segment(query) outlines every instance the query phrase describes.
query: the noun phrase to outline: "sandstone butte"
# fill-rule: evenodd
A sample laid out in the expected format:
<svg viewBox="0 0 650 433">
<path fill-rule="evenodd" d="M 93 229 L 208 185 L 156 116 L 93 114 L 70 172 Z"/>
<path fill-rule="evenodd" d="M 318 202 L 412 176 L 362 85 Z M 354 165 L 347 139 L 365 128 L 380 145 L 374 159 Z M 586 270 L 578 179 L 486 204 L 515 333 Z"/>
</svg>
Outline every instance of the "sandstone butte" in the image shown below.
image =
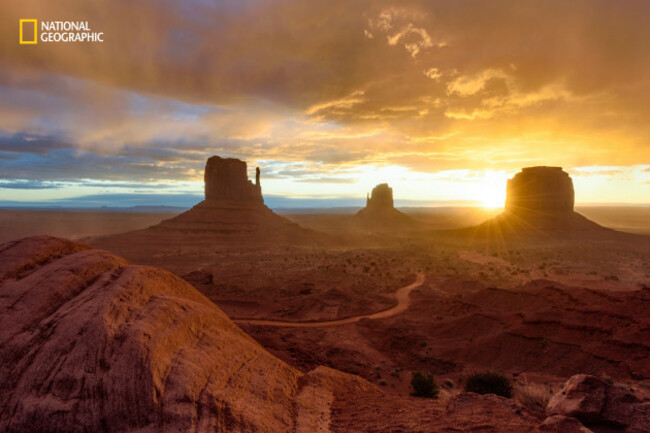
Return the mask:
<svg viewBox="0 0 650 433">
<path fill-rule="evenodd" d="M 493 238 L 499 240 L 518 238 L 533 238 L 550 239 L 626 237 L 632 236 L 603 227 L 574 211 L 574 189 L 571 177 L 559 167 L 540 166 L 524 168 L 507 182 L 505 212 L 475 227 L 451 231 L 450 234 L 480 238 Z"/>
<path fill-rule="evenodd" d="M 524 168 L 507 182 L 506 201 L 505 207 L 507 212 L 515 213 L 520 212 L 551 212 L 568 213 L 573 212 L 575 197 L 573 183 L 568 173 L 564 172 L 561 167 L 553 167 L 540 166 Z"/>
<path fill-rule="evenodd" d="M 364 225 L 397 227 L 402 226 L 415 226 L 416 222 L 411 218 L 398 210 L 394 208 L 393 191 L 386 182 L 375 186 L 367 197 L 366 203 L 366 207 L 362 209 L 355 215 L 355 219 Z"/>
<path fill-rule="evenodd" d="M 254 184 L 248 179 L 246 162 L 237 159 L 212 156 L 207 161 L 204 173 L 205 199 L 187 211 L 177 216 L 145 229 L 93 239 L 89 241 L 95 246 L 116 252 L 136 261 L 150 256 L 161 249 L 185 245 L 213 247 L 220 246 L 255 247 L 261 245 L 275 245 L 292 244 L 303 245 L 326 244 L 331 242 L 328 236 L 301 227 L 297 224 L 275 213 L 264 204 L 260 179 L 260 169 L 256 168 L 256 179 Z"/>
<path fill-rule="evenodd" d="M 452 431 L 520 432 L 563 431 L 558 427 L 544 425 L 519 404 L 499 397 L 462 393 L 445 402 L 388 395 L 363 379 L 320 366 L 305 374 L 275 358 L 242 331 L 215 305 L 182 279 L 157 268 L 134 265 L 114 254 L 62 239 L 43 236 L 29 238 L 0 245 L 0 427 L 2 432 L 172 432 L 340 432 L 387 431 L 432 432 Z"/>
<path fill-rule="evenodd" d="M 212 156 L 207 161 L 204 173 L 205 199 L 186 212 L 151 228 L 158 235 L 169 233 L 227 238 L 236 238 L 240 242 L 251 240 L 257 243 L 272 242 L 280 240 L 293 240 L 298 241 L 304 238 L 312 241 L 317 235 L 278 215 L 264 205 L 260 180 L 260 169 L 256 168 L 256 181 L 254 185 L 248 178 L 246 162 L 237 159 Z"/>
</svg>

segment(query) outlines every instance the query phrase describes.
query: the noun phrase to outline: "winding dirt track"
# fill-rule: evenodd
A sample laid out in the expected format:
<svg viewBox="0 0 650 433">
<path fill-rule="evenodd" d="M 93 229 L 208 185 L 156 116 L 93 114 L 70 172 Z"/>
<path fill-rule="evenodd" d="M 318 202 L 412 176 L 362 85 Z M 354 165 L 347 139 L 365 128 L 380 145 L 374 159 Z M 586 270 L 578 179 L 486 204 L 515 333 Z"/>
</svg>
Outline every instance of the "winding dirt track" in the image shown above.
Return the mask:
<svg viewBox="0 0 650 433">
<path fill-rule="evenodd" d="M 390 317 L 406 311 L 410 304 L 410 292 L 419 287 L 424 283 L 425 277 L 424 273 L 418 273 L 415 281 L 409 285 L 401 288 L 395 293 L 397 304 L 391 308 L 374 313 L 366 315 L 353 316 L 343 319 L 327 321 L 282 321 L 258 319 L 233 319 L 236 324 L 243 324 L 265 326 L 287 327 L 306 328 L 326 327 L 343 325 L 357 322 L 363 319 L 380 319 Z"/>
</svg>

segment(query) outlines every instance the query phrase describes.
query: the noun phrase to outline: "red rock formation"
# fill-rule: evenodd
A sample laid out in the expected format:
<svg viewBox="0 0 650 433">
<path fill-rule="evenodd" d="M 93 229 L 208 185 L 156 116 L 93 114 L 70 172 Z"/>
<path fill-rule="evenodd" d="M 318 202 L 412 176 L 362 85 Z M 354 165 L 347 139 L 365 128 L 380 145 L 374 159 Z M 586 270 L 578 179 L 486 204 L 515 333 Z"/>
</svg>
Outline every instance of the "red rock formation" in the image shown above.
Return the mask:
<svg viewBox="0 0 650 433">
<path fill-rule="evenodd" d="M 547 408 L 548 416 L 559 415 L 576 418 L 589 426 L 606 426 L 624 428 L 627 433 L 640 433 L 649 431 L 650 427 L 650 402 L 644 402 L 630 392 L 627 387 L 610 384 L 595 376 L 580 374 L 572 377 L 566 382 L 562 390 L 552 397 Z"/>
<path fill-rule="evenodd" d="M 510 212 L 532 211 L 549 212 L 557 211 L 564 212 L 572 212 L 574 207 L 574 192 L 573 183 L 569 175 L 559 167 L 540 166 L 524 168 L 507 182 L 506 210 Z"/>
<path fill-rule="evenodd" d="M 417 224 L 411 218 L 394 208 L 393 195 L 393 191 L 386 182 L 376 186 L 367 197 L 366 207 L 356 214 L 356 219 L 367 228 L 394 228 L 399 226 L 404 227 L 413 227 Z"/>
<path fill-rule="evenodd" d="M 166 271 L 150 267 L 134 265 L 110 253 L 65 240 L 48 237 L 35 237 L 0 245 L 0 432 L 55 432 L 86 431 L 150 433 L 163 431 L 228 432 L 330 432 L 386 431 L 386 427 L 422 432 L 443 432 L 451 429 L 535 432 L 537 421 L 520 406 L 502 398 L 462 394 L 449 405 L 428 400 L 389 396 L 361 378 L 320 366 L 305 375 L 274 357 L 230 321 L 221 310 L 183 280 Z"/>
<path fill-rule="evenodd" d="M 501 242 L 509 240 L 538 238 L 547 241 L 551 239 L 562 240 L 584 238 L 629 238 L 633 235 L 621 233 L 601 226 L 574 211 L 574 188 L 570 176 L 559 167 L 540 166 L 525 168 L 508 181 L 505 212 L 475 227 L 448 232 L 455 236 L 468 236 L 475 240 Z"/>
<path fill-rule="evenodd" d="M 292 430 L 297 412 L 313 411 L 313 401 L 302 395 L 301 373 L 271 355 L 227 318 L 223 312 L 186 282 L 170 273 L 159 269 L 134 265 L 108 252 L 52 237 L 33 237 L 0 246 L 0 432 L 136 431 L 141 432 L 158 431 L 279 432 Z M 375 389 L 370 383 L 328 369 L 315 371 L 316 377 L 325 377 L 313 392 L 322 394 L 337 386 L 364 390 Z M 314 382 L 307 375 L 302 382 Z"/>
<path fill-rule="evenodd" d="M 256 183 L 254 184 L 247 178 L 247 165 L 245 161 L 231 158 L 222 158 L 218 156 L 212 156 L 207 161 L 204 174 L 205 190 L 205 200 L 225 200 L 263 203 L 260 181 L 260 171 L 258 167 L 256 170 Z"/>
<path fill-rule="evenodd" d="M 246 162 L 235 159 L 225 159 L 218 156 L 212 156 L 207 161 L 204 175 L 206 199 L 177 217 L 167 220 L 151 228 L 163 237 L 171 232 L 181 233 L 190 236 L 237 238 L 237 242 L 245 243 L 249 241 L 257 243 L 287 239 L 297 242 L 306 237 L 313 241 L 312 233 L 300 227 L 296 224 L 276 214 L 264 204 L 260 183 L 260 169 L 256 169 L 256 184 L 247 179 Z"/>
<path fill-rule="evenodd" d="M 559 430 L 563 433 L 593 433 L 593 431 L 589 429 L 582 424 L 575 418 L 558 415 L 554 415 L 545 419 L 544 421 L 540 426 L 540 430 L 545 431 L 555 431 Z"/>
<path fill-rule="evenodd" d="M 368 209 L 379 210 L 394 209 L 393 198 L 393 191 L 386 182 L 378 185 L 374 188 L 369 196 L 367 196 L 366 208 Z"/>
<path fill-rule="evenodd" d="M 225 159 L 218 156 L 211 156 L 207 162 L 204 176 L 205 182 L 205 199 L 186 212 L 146 229 L 94 239 L 90 242 L 95 246 L 116 252 L 132 260 L 141 262 L 167 248 L 176 249 L 180 246 L 193 246 L 207 245 L 211 247 L 230 244 L 245 246 L 277 243 L 282 244 L 308 244 L 329 242 L 327 236 L 302 228 L 297 224 L 275 213 L 264 204 L 260 183 L 260 169 L 256 169 L 256 184 L 248 180 L 246 172 L 246 162 L 235 159 Z"/>
</svg>

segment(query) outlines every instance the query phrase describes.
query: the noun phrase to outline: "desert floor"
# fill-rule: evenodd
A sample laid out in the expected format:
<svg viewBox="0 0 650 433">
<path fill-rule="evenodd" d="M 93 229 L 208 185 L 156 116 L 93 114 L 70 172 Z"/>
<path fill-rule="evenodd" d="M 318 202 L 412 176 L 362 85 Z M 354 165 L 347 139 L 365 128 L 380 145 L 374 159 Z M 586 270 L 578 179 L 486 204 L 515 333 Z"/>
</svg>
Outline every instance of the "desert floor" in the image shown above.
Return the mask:
<svg viewBox="0 0 650 433">
<path fill-rule="evenodd" d="M 179 245 L 147 250 L 132 246 L 114 252 L 134 262 L 161 267 L 182 276 L 213 301 L 271 353 L 305 372 L 321 364 L 361 376 L 394 395 L 408 395 L 411 371 L 421 369 L 431 371 L 443 388 L 443 399 L 461 390 L 463 377 L 472 370 L 493 369 L 511 374 L 520 390 L 533 388 L 544 398 L 575 373 L 590 373 L 626 382 L 642 396 L 650 392 L 650 237 L 629 237 L 621 241 L 606 240 L 497 243 L 487 246 L 437 236 L 430 230 L 451 229 L 477 224 L 497 212 L 468 208 L 443 208 L 407 211 L 424 226 L 419 232 L 368 233 L 370 242 L 336 247 L 199 245 Z M 147 227 L 171 215 L 165 214 L 30 211 L 0 211 L 0 241 L 44 233 L 92 242 L 91 237 Z M 650 208 L 597 207 L 576 209 L 596 222 L 633 233 L 650 233 Z M 282 214 L 305 227 L 336 235 L 355 230 L 349 223 L 350 214 L 298 213 Z M 396 297 L 400 290 L 410 286 L 407 297 Z"/>
</svg>

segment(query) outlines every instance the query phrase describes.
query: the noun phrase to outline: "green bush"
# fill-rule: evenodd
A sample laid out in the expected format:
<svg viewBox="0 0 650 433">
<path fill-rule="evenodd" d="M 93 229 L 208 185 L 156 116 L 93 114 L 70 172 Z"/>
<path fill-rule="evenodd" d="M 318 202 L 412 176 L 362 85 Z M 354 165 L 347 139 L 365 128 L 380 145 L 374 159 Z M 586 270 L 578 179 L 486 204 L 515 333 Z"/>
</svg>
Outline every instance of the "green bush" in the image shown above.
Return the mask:
<svg viewBox="0 0 650 433">
<path fill-rule="evenodd" d="M 413 389 L 412 396 L 427 398 L 437 398 L 439 391 L 438 386 L 434 379 L 433 375 L 425 372 L 419 371 L 412 372 L 411 385 Z"/>
<path fill-rule="evenodd" d="M 472 373 L 465 381 L 465 391 L 480 394 L 493 394 L 507 398 L 511 398 L 513 389 L 510 381 L 504 374 L 488 371 Z"/>
</svg>

